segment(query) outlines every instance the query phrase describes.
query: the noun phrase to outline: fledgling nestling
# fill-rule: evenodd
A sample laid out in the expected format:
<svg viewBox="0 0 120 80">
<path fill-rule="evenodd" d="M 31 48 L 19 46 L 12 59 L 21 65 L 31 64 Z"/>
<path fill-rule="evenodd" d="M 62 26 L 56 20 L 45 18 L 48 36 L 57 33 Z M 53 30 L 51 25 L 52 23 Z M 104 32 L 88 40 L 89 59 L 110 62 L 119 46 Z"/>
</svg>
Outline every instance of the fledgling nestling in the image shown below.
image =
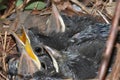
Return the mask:
<svg viewBox="0 0 120 80">
<path fill-rule="evenodd" d="M 96 22 L 93 18 L 89 17 L 70 17 L 63 15 L 62 16 L 66 26 L 66 31 L 62 33 L 50 33 L 50 35 L 46 35 L 42 34 L 36 26 L 36 28 L 34 27 L 28 29 L 27 35 L 30 41 L 31 47 L 34 53 L 40 62 L 41 66 L 41 70 L 36 71 L 33 75 L 31 79 L 36 80 L 64 80 L 68 79 L 69 80 L 73 80 L 88 79 L 95 78 L 98 72 L 98 68 L 100 64 L 102 53 L 105 47 L 105 43 L 109 33 L 109 28 L 111 27 L 107 24 Z"/>
<path fill-rule="evenodd" d="M 98 70 L 100 64 L 102 53 L 105 47 L 105 43 L 108 36 L 109 32 L 110 25 L 102 23 L 96 23 L 89 17 L 73 17 L 72 19 L 69 17 L 65 17 L 63 18 L 65 21 L 66 25 L 67 25 L 66 32 L 62 33 L 54 33 L 49 36 L 44 36 L 46 35 L 41 34 L 34 28 L 30 28 L 29 30 L 29 34 L 31 42 L 32 43 L 34 43 L 32 47 L 33 47 L 34 50 L 36 46 L 35 45 L 39 43 L 41 43 L 50 47 L 51 49 L 59 51 L 58 54 L 62 55 L 59 57 L 54 56 L 58 64 L 59 69 L 59 73 L 65 76 L 66 77 L 74 79 L 72 80 L 89 79 L 94 78 L 97 76 Z M 36 76 L 33 78 L 37 78 L 41 79 L 40 77 Z M 54 74 L 51 74 L 53 78 Z M 69 24 L 66 23 L 71 23 Z M 35 53 L 38 54 L 40 53 Z M 47 67 L 49 67 L 48 65 Z"/>
</svg>

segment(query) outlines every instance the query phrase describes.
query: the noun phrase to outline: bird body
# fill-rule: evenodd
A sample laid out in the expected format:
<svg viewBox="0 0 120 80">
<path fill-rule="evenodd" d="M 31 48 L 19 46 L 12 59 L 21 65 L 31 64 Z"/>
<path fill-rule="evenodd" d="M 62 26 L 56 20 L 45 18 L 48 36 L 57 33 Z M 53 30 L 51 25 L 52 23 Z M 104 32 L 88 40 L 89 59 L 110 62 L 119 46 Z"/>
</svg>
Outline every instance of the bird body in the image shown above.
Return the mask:
<svg viewBox="0 0 120 80">
<path fill-rule="evenodd" d="M 28 61 L 28 64 L 22 63 L 25 61 L 30 59 L 34 62 L 32 66 L 36 66 L 35 67 L 31 69 L 38 67 L 35 62 L 41 61 L 40 62 L 41 70 L 38 70 L 32 71 L 33 75 L 32 79 L 35 80 L 59 80 L 72 79 L 70 80 L 90 79 L 96 77 L 96 76 L 98 72 L 98 68 L 100 64 L 101 59 L 103 50 L 105 49 L 105 43 L 109 33 L 109 28 L 111 27 L 107 24 L 95 22 L 95 20 L 93 20 L 89 17 L 75 17 L 71 18 L 63 15 L 64 16 L 62 16 L 66 26 L 66 31 L 62 33 L 51 33 L 50 31 L 50 35 L 46 35 L 39 32 L 39 29 L 35 28 L 30 28 L 28 29 L 26 35 L 29 37 L 25 37 L 30 41 L 28 41 L 24 44 L 29 46 L 24 46 L 23 52 L 29 54 L 22 54 L 21 57 L 22 58 L 20 62 L 23 64 L 25 64 L 26 66 L 30 63 Z M 32 49 L 32 53 L 28 51 Z M 24 68 L 24 66 L 21 68 L 21 66 L 18 66 L 22 69 Z M 32 57 L 27 57 L 27 56 L 31 56 Z M 29 73 L 29 70 L 26 71 Z M 25 74 L 27 73 L 23 71 Z M 57 76 L 55 75 L 59 75 L 59 77 Z M 25 42 L 24 39 L 23 42 Z"/>
<path fill-rule="evenodd" d="M 105 47 L 105 43 L 109 33 L 109 28 L 111 27 L 107 24 L 101 23 L 94 23 L 91 21 L 89 21 L 89 17 L 81 17 L 80 20 L 84 19 L 83 20 L 85 21 L 80 21 L 80 23 L 82 23 L 86 21 L 90 22 L 85 24 L 85 23 L 81 26 L 74 24 L 75 22 L 72 23 L 77 26 L 74 27 L 68 24 L 67 29 L 66 27 L 66 32 L 62 33 L 56 33 L 52 34 L 49 36 L 43 35 L 38 32 L 40 31 L 37 31 L 34 29 L 33 28 L 29 29 L 29 36 L 32 35 L 32 38 L 29 39 L 32 41 L 36 44 L 41 43 L 48 46 L 52 49 L 55 49 L 59 51 L 61 56 L 62 57 L 56 58 L 55 58 L 58 64 L 59 69 L 60 69 L 59 73 L 69 78 L 73 78 L 75 80 L 85 79 L 89 79 L 93 78 L 97 76 L 98 70 L 100 63 L 102 55 L 103 50 L 104 52 Z M 36 46 L 35 45 L 31 46 L 35 49 Z M 67 19 L 65 22 L 65 24 L 67 20 L 68 21 Z M 78 21 L 79 23 L 79 18 Z M 76 29 L 78 30 L 75 30 Z"/>
<path fill-rule="evenodd" d="M 15 66 L 17 67 L 17 74 L 21 76 L 29 75 L 33 75 L 34 72 L 35 74 L 35 72 L 40 70 L 41 66 L 40 62 L 36 55 L 35 55 L 31 46 L 31 44 L 28 37 L 26 32 L 24 28 L 23 27 L 23 31 L 21 36 L 19 36 L 15 33 L 12 33 L 16 40 L 19 52 L 21 56 L 20 57 L 19 59 L 18 57 L 19 60 L 17 64 L 19 66 Z M 18 75 L 19 79 L 20 79 L 20 78 Z"/>
</svg>

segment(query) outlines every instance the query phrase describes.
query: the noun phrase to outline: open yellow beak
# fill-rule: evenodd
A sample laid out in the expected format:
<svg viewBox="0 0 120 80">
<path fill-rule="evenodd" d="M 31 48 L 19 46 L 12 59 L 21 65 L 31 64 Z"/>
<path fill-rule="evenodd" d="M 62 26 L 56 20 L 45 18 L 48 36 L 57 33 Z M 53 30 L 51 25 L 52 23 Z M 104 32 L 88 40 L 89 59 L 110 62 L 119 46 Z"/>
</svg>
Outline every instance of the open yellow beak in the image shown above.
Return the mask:
<svg viewBox="0 0 120 80">
<path fill-rule="evenodd" d="M 18 46 L 22 47 L 22 49 L 23 49 L 27 52 L 25 53 L 29 55 L 29 56 L 33 61 L 33 63 L 34 61 L 39 70 L 41 67 L 41 66 L 40 62 L 38 58 L 35 54 L 31 46 L 31 44 L 28 36 L 24 28 L 24 26 L 22 30 L 24 31 L 22 31 L 22 35 L 18 35 L 15 33 L 14 32 L 12 33 L 18 43 Z"/>
</svg>

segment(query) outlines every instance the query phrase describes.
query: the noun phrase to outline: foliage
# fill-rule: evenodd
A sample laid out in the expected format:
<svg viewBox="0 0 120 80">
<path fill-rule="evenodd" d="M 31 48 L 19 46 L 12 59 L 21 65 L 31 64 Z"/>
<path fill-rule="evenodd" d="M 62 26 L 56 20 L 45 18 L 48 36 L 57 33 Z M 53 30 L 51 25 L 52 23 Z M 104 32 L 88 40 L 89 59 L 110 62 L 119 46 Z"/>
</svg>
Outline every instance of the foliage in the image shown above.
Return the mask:
<svg viewBox="0 0 120 80">
<path fill-rule="evenodd" d="M 40 1 L 35 1 L 37 2 L 33 2 L 25 7 L 25 9 L 34 9 L 36 7 L 37 10 L 41 10 L 41 9 L 45 8 L 45 3 Z"/>
<path fill-rule="evenodd" d="M 25 8 L 25 10 L 31 10 L 35 8 L 38 10 L 40 10 L 44 8 L 45 8 L 46 4 L 45 6 L 45 3 L 40 0 L 38 1 L 33 1 L 27 4 Z M 23 0 L 17 0 L 16 5 L 17 7 L 21 5 L 22 3 L 23 5 Z"/>
</svg>

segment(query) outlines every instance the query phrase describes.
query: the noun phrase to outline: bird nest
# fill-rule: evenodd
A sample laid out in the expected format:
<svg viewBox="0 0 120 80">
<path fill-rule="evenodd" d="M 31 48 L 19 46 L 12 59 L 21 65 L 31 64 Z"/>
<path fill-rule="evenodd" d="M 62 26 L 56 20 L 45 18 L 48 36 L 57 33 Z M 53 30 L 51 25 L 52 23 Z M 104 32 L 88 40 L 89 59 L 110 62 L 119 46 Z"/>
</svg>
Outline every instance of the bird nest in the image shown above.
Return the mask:
<svg viewBox="0 0 120 80">
<path fill-rule="evenodd" d="M 120 62 L 119 56 L 120 57 L 119 51 L 120 46 L 119 41 L 119 33 L 120 15 L 119 17 L 120 11 L 120 1 L 118 0 L 118 3 L 116 7 L 116 11 L 114 16 L 106 9 L 110 9 L 104 5 L 110 2 L 92 0 L 88 2 L 84 1 L 71 0 L 61 1 L 63 0 L 58 0 L 49 1 L 51 0 L 46 0 L 46 6 L 40 10 L 38 5 L 42 3 L 37 2 L 34 10 L 26 11 L 30 7 L 25 5 L 35 2 L 25 0 L 23 3 L 15 8 L 14 4 L 14 0 L 8 5 L 13 7 L 6 9 L 1 12 L 0 29 L 0 79 L 3 80 L 25 80 L 23 79 L 30 80 L 30 79 L 37 80 L 87 80 L 85 79 L 92 80 L 119 80 L 120 68 L 119 64 Z M 94 15 L 91 13 L 93 11 Z"/>
</svg>

